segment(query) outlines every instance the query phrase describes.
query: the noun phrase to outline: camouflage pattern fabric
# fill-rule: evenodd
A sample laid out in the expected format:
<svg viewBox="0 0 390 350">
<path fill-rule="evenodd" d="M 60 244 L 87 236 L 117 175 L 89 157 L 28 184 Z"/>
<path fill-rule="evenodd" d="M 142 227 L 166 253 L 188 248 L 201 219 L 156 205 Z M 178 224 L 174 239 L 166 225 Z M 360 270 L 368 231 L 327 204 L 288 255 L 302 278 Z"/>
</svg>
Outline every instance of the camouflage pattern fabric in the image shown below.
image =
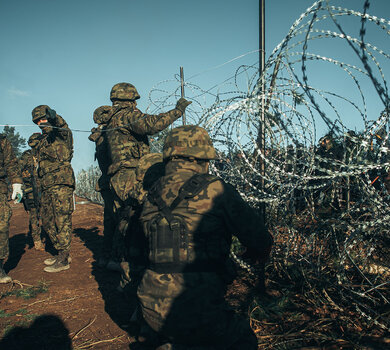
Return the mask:
<svg viewBox="0 0 390 350">
<path fill-rule="evenodd" d="M 103 235 L 103 249 L 102 254 L 105 259 L 110 259 L 112 255 L 113 239 L 115 230 L 116 222 L 114 214 L 114 199 L 113 194 L 110 188 L 108 172 L 108 169 L 111 164 L 111 159 L 109 155 L 105 129 L 106 129 L 106 124 L 111 116 L 111 106 L 100 106 L 94 111 L 93 118 L 98 127 L 92 129 L 89 138 L 89 140 L 95 143 L 95 158 L 97 161 L 102 174 L 98 180 L 95 189 L 97 191 L 101 194 L 104 203 L 103 226 L 104 224 Z"/>
<path fill-rule="evenodd" d="M 112 254 L 113 240 L 115 229 L 116 219 L 115 221 L 113 206 L 114 204 L 112 192 L 108 189 L 100 190 L 101 197 L 102 196 L 104 204 L 103 219 L 104 228 L 103 229 L 103 251 L 102 253 L 105 258 L 109 259 Z"/>
<path fill-rule="evenodd" d="M 190 125 L 185 125 L 173 129 L 167 136 L 163 148 L 163 157 L 166 159 L 176 156 L 192 157 L 198 159 L 204 159 L 208 160 L 217 158 L 217 154 L 210 138 L 206 130 L 198 126 Z"/>
<path fill-rule="evenodd" d="M 134 186 L 130 191 L 129 196 L 135 199 L 136 203 L 128 210 L 128 228 L 126 231 L 124 239 L 125 255 L 125 260 L 121 264 L 122 270 L 121 287 L 129 297 L 133 297 L 144 271 L 147 266 L 147 242 L 142 232 L 142 228 L 139 221 L 139 218 L 144 200 L 148 191 L 154 182 L 164 175 L 165 167 L 162 161 L 162 153 L 150 153 L 141 158 L 136 169 L 136 182 Z"/>
<path fill-rule="evenodd" d="M 257 214 L 240 196 L 234 188 L 220 180 L 211 183 L 197 195 L 191 199 L 180 202 L 173 213 L 182 216 L 188 227 L 188 251 L 190 263 L 207 262 L 202 266 L 210 266 L 201 272 L 160 273 L 147 269 L 144 274 L 137 293 L 145 320 L 151 328 L 174 342 L 191 345 L 213 345 L 224 350 L 234 344 L 239 343 L 246 349 L 257 349 L 256 337 L 250 329 L 248 321 L 237 317 L 227 306 L 224 297 L 226 286 L 233 278 L 230 268 L 229 252 L 233 233 L 245 247 L 250 247 L 262 257 L 272 244 L 272 238 L 264 227 L 261 219 Z M 189 161 L 184 159 L 172 159 L 166 164 L 165 175 L 159 181 L 162 199 L 169 206 L 177 196 L 182 185 L 195 174 L 207 174 L 208 162 Z M 140 218 L 144 233 L 148 233 L 148 224 L 159 211 L 157 207 L 147 199 Z"/>
<path fill-rule="evenodd" d="M 7 178 L 11 184 L 16 183 L 23 184 L 22 178 L 20 172 L 19 164 L 14 152 L 11 144 L 3 134 L 0 134 L 0 193 L 6 194 L 8 191 L 8 187 Z"/>
<path fill-rule="evenodd" d="M 129 194 L 136 184 L 136 167 L 141 157 L 150 153 L 148 135 L 152 135 L 161 131 L 171 124 L 183 114 L 179 109 L 172 109 L 171 111 L 157 115 L 151 115 L 145 114 L 136 108 L 136 101 L 129 101 L 113 100 L 112 115 L 107 124 L 107 133 L 108 153 L 112 162 L 108 170 L 108 174 L 110 177 L 110 187 L 114 194 L 114 211 L 116 219 L 116 233 L 114 233 L 114 246 L 118 247 L 117 251 L 123 251 L 123 240 L 126 233 L 121 230 L 127 227 L 120 222 L 129 220 L 125 208 L 137 205 L 137 201 L 132 197 Z M 125 257 L 117 257 L 122 260 Z"/>
<path fill-rule="evenodd" d="M 41 241 L 41 229 L 39 223 L 39 211 L 40 193 L 38 179 L 38 174 L 37 170 L 38 164 L 36 149 L 42 136 L 40 133 L 34 133 L 29 137 L 28 143 L 31 148 L 22 153 L 20 160 L 20 165 L 24 186 L 24 200 L 28 202 L 29 224 L 30 233 L 33 241 Z"/>
<path fill-rule="evenodd" d="M 125 168 L 135 168 L 140 158 L 144 155 L 150 152 L 149 147 L 148 135 L 153 135 L 163 130 L 171 124 L 181 116 L 182 112 L 177 109 L 173 109 L 167 112 L 156 115 L 151 115 L 145 114 L 136 108 L 136 101 L 115 101 L 113 107 L 113 114 L 107 126 L 107 136 L 109 153 L 111 157 L 112 163 L 108 171 L 111 176 L 120 169 Z"/>
<path fill-rule="evenodd" d="M 11 184 L 16 183 L 22 184 L 23 182 L 20 172 L 19 164 L 12 148 L 11 144 L 3 134 L 0 134 L 0 259 L 7 259 L 9 252 L 8 240 L 9 236 L 9 222 L 12 212 L 7 200 L 8 180 Z"/>
<path fill-rule="evenodd" d="M 54 246 L 57 250 L 65 250 L 69 249 L 71 240 L 72 228 L 71 216 L 74 209 L 73 198 L 73 193 L 75 186 L 75 179 L 71 162 L 73 154 L 73 138 L 72 133 L 64 119 L 52 110 L 53 114 L 50 119 L 50 126 L 46 126 L 42 128 L 43 132 L 42 138 L 37 146 L 38 166 L 38 179 L 41 191 L 41 205 L 42 227 L 49 236 Z"/>
<path fill-rule="evenodd" d="M 41 230 L 39 222 L 39 209 L 34 207 L 29 210 L 29 228 L 31 236 L 34 242 L 41 241 Z"/>
<path fill-rule="evenodd" d="M 71 165 L 71 161 L 73 156 L 73 138 L 72 133 L 64 119 L 61 116 L 57 115 L 51 124 L 57 128 L 48 127 L 45 131 L 37 147 L 38 161 L 38 177 L 42 191 L 56 185 L 65 185 L 74 188 L 75 186 L 75 179 L 73 170 Z"/>
<path fill-rule="evenodd" d="M 99 106 L 94 112 L 94 121 L 98 123 L 98 127 L 92 129 L 89 138 L 89 140 L 95 143 L 95 160 L 97 160 L 100 169 L 102 174 L 98 181 L 96 188 L 98 192 L 109 189 L 109 182 L 108 169 L 112 162 L 110 156 L 109 157 L 108 145 L 106 137 L 106 124 L 111 117 L 112 106 Z"/>
<path fill-rule="evenodd" d="M 68 186 L 56 185 L 42 192 L 41 205 L 42 221 L 42 225 L 46 233 L 48 234 L 55 249 L 59 251 L 64 250 L 70 249 L 72 229 L 72 215 L 74 207 L 73 198 L 73 188 Z"/>
<path fill-rule="evenodd" d="M 38 165 L 37 155 L 34 150 L 30 149 L 23 152 L 19 161 L 23 180 L 24 188 L 24 194 L 27 199 L 31 202 L 33 206 L 38 207 L 39 205 L 40 190 L 39 188 L 38 173 L 37 169 Z"/>
<path fill-rule="evenodd" d="M 110 95 L 110 99 L 111 101 L 120 100 L 129 100 L 133 101 L 139 99 L 140 97 L 134 85 L 127 83 L 123 82 L 125 83 L 121 83 L 115 84 L 111 90 Z"/>
<path fill-rule="evenodd" d="M 6 194 L 0 192 L 0 260 L 4 260 L 8 258 L 9 250 L 8 237 L 9 239 L 9 222 L 12 215 L 12 211 L 8 203 Z"/>
</svg>

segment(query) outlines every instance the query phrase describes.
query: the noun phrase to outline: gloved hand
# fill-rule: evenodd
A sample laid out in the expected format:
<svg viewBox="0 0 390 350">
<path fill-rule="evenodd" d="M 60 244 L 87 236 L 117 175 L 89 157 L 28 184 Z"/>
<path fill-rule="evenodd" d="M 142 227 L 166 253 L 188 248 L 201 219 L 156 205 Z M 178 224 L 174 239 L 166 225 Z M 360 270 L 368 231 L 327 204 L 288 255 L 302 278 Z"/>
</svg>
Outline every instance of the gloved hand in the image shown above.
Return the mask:
<svg viewBox="0 0 390 350">
<path fill-rule="evenodd" d="M 189 101 L 182 97 L 178 100 L 175 108 L 181 111 L 182 114 L 184 114 L 185 110 L 188 105 L 192 103 L 192 101 Z"/>
<path fill-rule="evenodd" d="M 46 110 L 46 114 L 48 122 L 52 124 L 55 123 L 56 117 L 56 111 L 52 109 L 48 108 Z"/>
<path fill-rule="evenodd" d="M 21 184 L 16 183 L 12 184 L 13 192 L 11 197 L 13 201 L 14 199 L 14 203 L 20 203 L 22 199 L 23 195 L 22 186 L 22 184 Z"/>
</svg>

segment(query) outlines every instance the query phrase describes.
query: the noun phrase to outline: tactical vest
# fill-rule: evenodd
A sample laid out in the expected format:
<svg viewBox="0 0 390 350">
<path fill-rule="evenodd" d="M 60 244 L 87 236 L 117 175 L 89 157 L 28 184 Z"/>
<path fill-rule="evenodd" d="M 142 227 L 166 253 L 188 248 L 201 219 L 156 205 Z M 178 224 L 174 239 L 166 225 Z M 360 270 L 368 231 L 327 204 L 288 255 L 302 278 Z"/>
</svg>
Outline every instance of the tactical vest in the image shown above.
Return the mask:
<svg viewBox="0 0 390 350">
<path fill-rule="evenodd" d="M 150 268 L 158 273 L 197 272 L 205 272 L 217 270 L 215 262 L 204 259 L 197 259 L 195 253 L 190 251 L 193 247 L 186 222 L 183 217 L 175 212 L 175 208 L 183 201 L 187 201 L 199 194 L 207 185 L 220 179 L 216 176 L 205 174 L 202 175 L 196 174 L 186 181 L 179 191 L 178 195 L 169 207 L 160 196 L 161 190 L 158 181 L 148 193 L 148 200 L 159 208 L 159 212 L 147 223 L 146 234 L 149 240 L 149 258 Z M 205 242 L 208 237 L 204 237 Z"/>
<path fill-rule="evenodd" d="M 107 139 L 109 155 L 112 163 L 108 170 L 108 174 L 112 175 L 123 167 L 136 167 L 140 158 L 144 155 L 150 152 L 148 137 L 145 135 L 139 135 L 131 131 L 130 127 L 124 113 L 125 112 L 121 109 L 113 115 L 107 127 Z"/>
</svg>

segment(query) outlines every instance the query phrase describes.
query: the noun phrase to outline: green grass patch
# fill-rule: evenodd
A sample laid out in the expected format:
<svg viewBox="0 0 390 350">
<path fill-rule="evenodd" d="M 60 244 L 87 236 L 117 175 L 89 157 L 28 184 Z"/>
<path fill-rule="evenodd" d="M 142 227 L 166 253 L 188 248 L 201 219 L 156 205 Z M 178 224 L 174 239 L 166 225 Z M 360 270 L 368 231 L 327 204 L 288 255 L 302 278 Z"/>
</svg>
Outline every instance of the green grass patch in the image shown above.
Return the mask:
<svg viewBox="0 0 390 350">
<path fill-rule="evenodd" d="M 49 283 L 43 280 L 39 281 L 37 285 L 25 288 L 16 289 L 2 293 L 0 297 L 0 299 L 10 296 L 15 296 L 19 298 L 28 299 L 34 298 L 38 295 L 42 293 L 46 293 L 47 292 L 49 287 Z"/>
</svg>

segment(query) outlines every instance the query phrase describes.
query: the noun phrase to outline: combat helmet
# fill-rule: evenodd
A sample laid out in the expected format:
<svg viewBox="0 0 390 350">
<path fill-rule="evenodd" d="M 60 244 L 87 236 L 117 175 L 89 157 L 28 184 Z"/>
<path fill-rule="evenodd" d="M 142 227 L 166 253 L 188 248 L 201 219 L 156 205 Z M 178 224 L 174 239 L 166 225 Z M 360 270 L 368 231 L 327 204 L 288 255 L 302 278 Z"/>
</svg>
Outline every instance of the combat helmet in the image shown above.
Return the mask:
<svg viewBox="0 0 390 350">
<path fill-rule="evenodd" d="M 122 82 L 124 83 L 119 83 L 114 85 L 111 90 L 110 95 L 110 99 L 112 102 L 116 100 L 128 100 L 133 101 L 139 99 L 140 97 L 134 85 L 133 85 L 129 83 L 126 83 Z"/>
<path fill-rule="evenodd" d="M 36 147 L 38 143 L 42 136 L 42 134 L 40 133 L 34 133 L 29 137 L 28 141 L 28 145 L 32 148 Z"/>
<path fill-rule="evenodd" d="M 185 125 L 173 129 L 167 136 L 163 148 L 163 156 L 164 160 L 173 157 L 177 156 L 190 158 L 191 157 L 198 159 L 202 159 L 206 160 L 217 159 L 217 154 L 210 137 L 206 130 L 201 127 L 193 125 Z"/>
<path fill-rule="evenodd" d="M 96 109 L 95 110 L 93 114 L 93 119 L 96 124 L 103 124 L 107 123 L 110 118 L 112 109 L 112 107 L 107 105 L 102 105 L 104 106 L 101 106 Z"/>
<path fill-rule="evenodd" d="M 45 105 L 39 105 L 32 110 L 32 121 L 36 124 L 39 122 L 37 121 L 43 118 L 47 115 L 47 111 L 51 108 L 49 106 Z"/>
<path fill-rule="evenodd" d="M 162 163 L 163 161 L 163 157 L 161 153 L 149 153 L 140 158 L 140 159 L 136 168 L 136 178 L 138 181 L 142 181 L 145 175 L 145 174 L 150 167 L 157 163 Z"/>
</svg>

